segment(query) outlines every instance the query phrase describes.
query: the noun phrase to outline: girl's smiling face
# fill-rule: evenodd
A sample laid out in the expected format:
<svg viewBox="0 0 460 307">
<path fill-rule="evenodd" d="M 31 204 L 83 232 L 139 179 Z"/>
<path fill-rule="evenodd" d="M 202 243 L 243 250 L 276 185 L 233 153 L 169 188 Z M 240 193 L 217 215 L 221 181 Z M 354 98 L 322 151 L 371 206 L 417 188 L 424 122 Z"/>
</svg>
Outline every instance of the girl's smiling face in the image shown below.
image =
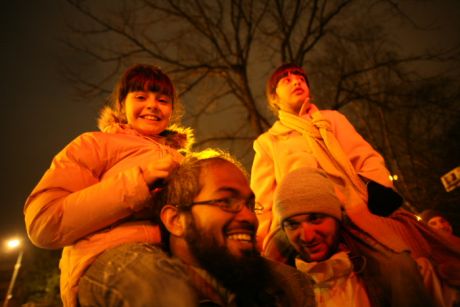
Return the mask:
<svg viewBox="0 0 460 307">
<path fill-rule="evenodd" d="M 168 127 L 173 111 L 173 104 L 172 99 L 168 96 L 158 92 L 144 91 L 134 91 L 128 93 L 124 103 L 127 122 L 131 127 L 143 135 L 150 136 L 158 135 Z"/>
</svg>

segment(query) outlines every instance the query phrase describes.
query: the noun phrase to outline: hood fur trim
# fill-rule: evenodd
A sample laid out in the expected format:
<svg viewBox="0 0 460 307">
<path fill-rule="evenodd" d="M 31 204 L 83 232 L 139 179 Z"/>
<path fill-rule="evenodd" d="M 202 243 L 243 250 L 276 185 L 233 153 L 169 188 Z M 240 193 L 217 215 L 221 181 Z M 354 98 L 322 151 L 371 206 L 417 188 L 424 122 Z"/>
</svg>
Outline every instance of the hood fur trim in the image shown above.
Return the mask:
<svg viewBox="0 0 460 307">
<path fill-rule="evenodd" d="M 165 139 L 165 144 L 177 150 L 189 152 L 195 140 L 194 137 L 193 129 L 188 127 L 182 127 L 175 124 L 172 124 L 164 131 L 159 135 Z M 107 105 L 101 110 L 100 115 L 98 119 L 98 128 L 102 131 L 106 133 L 117 133 L 128 130 L 134 131 L 127 125 L 123 119 L 123 115 L 119 114 Z"/>
</svg>

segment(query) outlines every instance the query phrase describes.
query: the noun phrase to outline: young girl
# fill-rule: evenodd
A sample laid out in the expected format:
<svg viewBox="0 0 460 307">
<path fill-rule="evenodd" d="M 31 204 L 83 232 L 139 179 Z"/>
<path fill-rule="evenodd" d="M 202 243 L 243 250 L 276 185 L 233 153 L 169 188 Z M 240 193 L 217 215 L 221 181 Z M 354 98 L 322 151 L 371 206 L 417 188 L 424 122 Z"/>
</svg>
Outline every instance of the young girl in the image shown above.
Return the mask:
<svg viewBox="0 0 460 307">
<path fill-rule="evenodd" d="M 79 281 L 90 265 L 105 251 L 126 243 L 138 242 L 157 243 L 161 241 L 159 227 L 151 222 L 152 202 L 157 184 L 182 160 L 181 150 L 187 151 L 192 141 L 191 130 L 170 125 L 172 116 L 177 110 L 174 86 L 168 76 L 155 66 L 147 65 L 135 65 L 125 71 L 114 90 L 112 105 L 103 109 L 99 119 L 100 132 L 90 132 L 80 135 L 55 156 L 50 167 L 46 172 L 27 200 L 24 208 L 27 231 L 32 242 L 39 247 L 48 248 L 64 248 L 60 263 L 61 275 L 61 296 L 65 306 L 76 306 Z M 127 253 L 119 257 L 129 257 Z M 138 282 L 133 278 L 132 283 Z"/>
<path fill-rule="evenodd" d="M 326 172 L 333 185 L 338 196 L 345 205 L 345 210 L 349 218 L 360 228 L 369 234 L 380 243 L 394 251 L 410 250 L 413 257 L 437 257 L 440 262 L 455 260 L 460 254 L 460 245 L 454 246 L 438 242 L 439 238 L 425 226 L 416 222 L 414 215 L 402 210 L 396 210 L 390 218 L 382 217 L 390 215 L 401 203 L 401 199 L 392 189 L 392 184 L 382 156 L 367 142 L 356 131 L 348 120 L 340 112 L 329 110 L 320 110 L 310 102 L 310 91 L 307 76 L 302 68 L 293 64 L 285 64 L 278 68 L 268 80 L 266 92 L 269 103 L 278 116 L 278 121 L 254 142 L 255 157 L 253 163 L 251 177 L 251 186 L 256 196 L 256 200 L 264 206 L 264 213 L 259 216 L 258 239 L 265 255 L 281 261 L 285 260 L 284 247 L 285 239 L 280 232 L 279 217 L 272 215 L 273 198 L 278 184 L 289 172 L 302 167 L 310 167 L 319 168 Z M 435 252 L 431 243 L 437 241 Z"/>
</svg>

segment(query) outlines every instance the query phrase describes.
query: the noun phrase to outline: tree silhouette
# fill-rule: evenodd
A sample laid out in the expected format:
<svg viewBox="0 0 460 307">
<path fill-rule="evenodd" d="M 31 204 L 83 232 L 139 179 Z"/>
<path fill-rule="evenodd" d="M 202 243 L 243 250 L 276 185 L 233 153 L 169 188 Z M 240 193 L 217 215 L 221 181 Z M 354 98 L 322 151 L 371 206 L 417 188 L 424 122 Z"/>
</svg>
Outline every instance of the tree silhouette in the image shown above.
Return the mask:
<svg viewBox="0 0 460 307">
<path fill-rule="evenodd" d="M 459 191 L 447 193 L 443 190 L 439 177 L 458 164 L 458 129 L 459 108 L 458 63 L 460 46 L 453 44 L 451 48 L 425 50 L 418 53 L 403 51 L 394 36 L 403 29 L 427 30 L 413 21 L 403 6 L 415 1 L 363 0 L 336 1 L 228 0 L 144 0 L 95 2 L 79 0 L 67 0 L 69 13 L 69 30 L 62 40 L 75 56 L 71 62 L 66 57 L 63 72 L 72 81 L 82 98 L 101 99 L 108 94 L 116 78 L 126 66 L 136 62 L 156 63 L 172 76 L 185 106 L 184 122 L 195 128 L 198 139 L 196 147 L 217 146 L 234 152 L 248 168 L 252 160 L 252 141 L 272 124 L 274 117 L 267 108 L 264 95 L 264 83 L 270 71 L 283 62 L 294 62 L 305 67 L 309 76 L 314 99 L 321 108 L 337 109 L 346 114 L 360 133 L 383 154 L 390 169 L 400 177 L 397 186 L 413 209 L 418 210 L 430 207 L 451 212 L 460 221 L 459 209 L 453 206 L 460 201 Z M 433 68 L 442 63 L 443 70 Z"/>
</svg>

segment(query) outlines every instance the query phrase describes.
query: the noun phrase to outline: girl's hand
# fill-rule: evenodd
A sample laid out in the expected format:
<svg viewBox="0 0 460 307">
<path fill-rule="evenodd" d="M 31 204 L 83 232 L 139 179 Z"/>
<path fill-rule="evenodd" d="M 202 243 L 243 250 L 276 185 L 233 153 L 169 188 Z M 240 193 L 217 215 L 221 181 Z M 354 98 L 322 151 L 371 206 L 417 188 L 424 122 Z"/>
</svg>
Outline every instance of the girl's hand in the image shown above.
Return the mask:
<svg viewBox="0 0 460 307">
<path fill-rule="evenodd" d="M 298 116 L 302 117 L 303 115 L 307 114 L 311 104 L 310 103 L 310 99 L 308 96 L 302 105 L 299 112 Z"/>
<path fill-rule="evenodd" d="M 161 188 L 164 179 L 170 174 L 172 170 L 179 166 L 179 163 L 175 161 L 172 157 L 168 156 L 167 157 L 154 161 L 146 165 L 141 167 L 142 172 L 145 180 L 147 184 L 151 190 L 155 190 L 157 188 Z"/>
</svg>

